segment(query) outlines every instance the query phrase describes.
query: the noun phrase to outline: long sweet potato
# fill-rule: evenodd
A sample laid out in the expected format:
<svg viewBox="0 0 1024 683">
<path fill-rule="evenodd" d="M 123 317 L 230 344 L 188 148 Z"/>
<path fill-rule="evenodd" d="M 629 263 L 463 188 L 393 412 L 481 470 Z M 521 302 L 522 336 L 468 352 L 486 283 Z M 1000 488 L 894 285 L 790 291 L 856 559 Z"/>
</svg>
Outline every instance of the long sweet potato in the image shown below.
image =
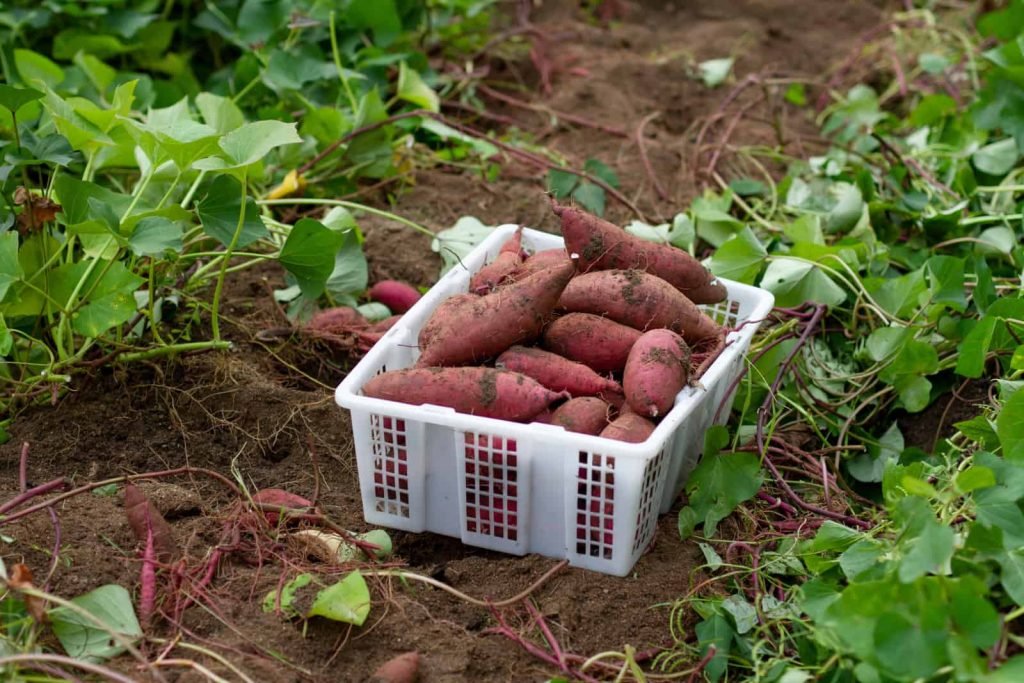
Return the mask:
<svg viewBox="0 0 1024 683">
<path fill-rule="evenodd" d="M 440 315 L 436 312 L 429 323 L 436 324 L 417 363 L 418 367 L 458 365 L 476 363 L 498 355 L 513 345 L 530 341 L 539 336 L 557 304 L 560 294 L 575 273 L 574 265 L 569 262 L 537 273 L 519 282 L 510 284 L 473 301 L 465 301 Z"/>
<path fill-rule="evenodd" d="M 568 395 L 549 390 L 534 380 L 520 373 L 479 367 L 457 367 L 453 368 L 420 368 L 385 372 L 378 375 L 364 385 L 363 392 L 365 396 L 416 405 L 429 404 L 451 407 L 458 412 L 513 421 L 528 421 L 543 411 L 554 401 Z"/>
<path fill-rule="evenodd" d="M 553 203 L 553 210 L 560 218 L 567 251 L 579 255 L 578 266 L 581 272 L 616 269 L 642 269 L 665 280 L 695 303 L 706 304 L 724 301 L 728 290 L 700 262 L 681 249 L 644 240 L 631 235 L 612 223 L 573 207 L 563 207 Z"/>
<path fill-rule="evenodd" d="M 690 369 L 690 348 L 678 334 L 666 329 L 657 329 L 645 333 L 632 348 L 625 366 L 623 384 L 627 403 L 637 415 L 656 418 L 662 416 L 671 410 L 676 396 L 686 385 Z"/>
<path fill-rule="evenodd" d="M 642 333 L 637 330 L 600 316 L 586 313 L 571 313 L 560 317 L 550 323 L 544 332 L 543 343 L 546 348 L 564 357 L 582 363 L 597 372 L 617 372 L 623 369 L 633 344 L 639 339 Z"/>
<path fill-rule="evenodd" d="M 407 312 L 421 297 L 420 291 L 405 282 L 390 280 L 384 280 L 373 285 L 368 292 L 368 296 L 371 301 L 382 303 L 394 313 L 399 314 Z"/>
<path fill-rule="evenodd" d="M 539 251 L 527 257 L 517 268 L 512 274 L 510 278 L 511 281 L 518 281 L 543 269 L 571 261 L 568 252 L 563 248 L 552 249 Z"/>
<path fill-rule="evenodd" d="M 666 328 L 680 333 L 689 342 L 717 336 L 721 328 L 685 296 L 662 279 L 640 270 L 603 270 L 578 275 L 565 287 L 558 304 L 563 310 L 601 315 L 639 330 Z"/>
<path fill-rule="evenodd" d="M 485 294 L 493 290 L 509 278 L 522 262 L 522 250 L 521 246 L 522 226 L 513 235 L 501 248 L 495 259 L 481 268 L 471 279 L 469 287 L 470 292 L 478 294 Z"/>
<path fill-rule="evenodd" d="M 551 352 L 531 347 L 513 346 L 498 357 L 495 363 L 496 367 L 522 373 L 536 380 L 546 387 L 555 391 L 566 391 L 573 396 L 591 396 L 606 392 L 621 391 L 619 383 L 600 375 L 584 364 L 575 362 Z"/>
<path fill-rule="evenodd" d="M 632 443 L 639 443 L 644 441 L 655 431 L 655 425 L 642 416 L 630 412 L 620 416 L 606 427 L 600 434 L 601 437 Z"/>
<path fill-rule="evenodd" d="M 448 298 L 442 301 L 421 327 L 418 337 L 419 348 L 423 349 L 428 346 L 436 333 L 456 310 L 465 304 L 477 301 L 479 297 L 473 294 L 463 293 Z"/>
<path fill-rule="evenodd" d="M 609 404 L 597 397 L 579 397 L 570 400 L 560 406 L 553 412 L 550 424 L 563 426 L 568 431 L 586 434 L 597 435 L 608 425 L 608 417 L 610 410 Z"/>
</svg>

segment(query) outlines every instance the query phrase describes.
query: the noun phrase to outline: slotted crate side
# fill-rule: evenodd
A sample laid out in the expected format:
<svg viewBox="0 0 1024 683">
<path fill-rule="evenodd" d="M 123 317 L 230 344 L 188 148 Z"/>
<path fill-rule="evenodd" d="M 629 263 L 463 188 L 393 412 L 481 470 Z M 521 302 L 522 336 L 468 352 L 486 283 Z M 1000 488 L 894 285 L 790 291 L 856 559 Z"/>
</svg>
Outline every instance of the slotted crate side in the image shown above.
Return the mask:
<svg viewBox="0 0 1024 683">
<path fill-rule="evenodd" d="M 658 517 L 660 516 L 660 503 L 663 499 L 667 478 L 669 464 L 675 439 L 674 437 L 655 456 L 644 464 L 643 481 L 636 517 L 636 528 L 633 540 L 632 554 L 638 557 L 646 550 L 655 535 Z"/>
<path fill-rule="evenodd" d="M 354 436 L 361 443 L 367 444 L 369 448 L 357 449 L 357 462 L 364 513 L 368 522 L 417 532 L 425 530 L 425 498 L 424 494 L 425 466 L 422 447 L 424 427 L 422 423 L 380 414 L 353 411 L 352 420 Z"/>
<path fill-rule="evenodd" d="M 456 433 L 455 443 L 459 494 L 460 534 L 463 542 L 511 554 L 526 554 L 529 544 L 528 526 L 531 500 L 530 491 L 530 459 L 528 451 L 528 442 L 498 434 L 466 431 Z"/>
<path fill-rule="evenodd" d="M 613 447 L 601 452 L 582 450 L 565 455 L 564 479 L 567 491 L 573 491 L 566 499 L 565 509 L 567 557 L 571 565 L 619 576 L 629 573 L 642 551 L 634 551 L 633 546 L 637 532 L 637 514 L 642 488 L 645 465 L 649 459 L 617 455 Z"/>
</svg>

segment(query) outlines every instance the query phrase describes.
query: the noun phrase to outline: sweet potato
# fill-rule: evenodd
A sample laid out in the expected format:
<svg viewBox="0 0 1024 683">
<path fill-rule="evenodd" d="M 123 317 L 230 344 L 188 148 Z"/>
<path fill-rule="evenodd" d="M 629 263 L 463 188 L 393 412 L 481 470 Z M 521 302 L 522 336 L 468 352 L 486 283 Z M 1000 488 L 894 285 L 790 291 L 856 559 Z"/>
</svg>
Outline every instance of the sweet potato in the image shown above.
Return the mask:
<svg viewBox="0 0 1024 683">
<path fill-rule="evenodd" d="M 422 296 L 417 289 L 406 283 L 393 280 L 385 280 L 376 283 L 370 289 L 368 293 L 370 300 L 380 303 L 386 306 L 394 313 L 400 314 L 408 311 Z"/>
<path fill-rule="evenodd" d="M 124 489 L 124 503 L 126 516 L 135 538 L 141 543 L 151 544 L 156 559 L 166 564 L 171 562 L 181 555 L 169 524 L 154 505 L 139 488 L 129 482 Z"/>
<path fill-rule="evenodd" d="M 522 373 L 536 380 L 546 387 L 555 391 L 565 391 L 574 396 L 590 396 L 605 392 L 622 391 L 619 383 L 600 375 L 584 364 L 575 362 L 551 352 L 540 349 L 520 346 L 513 346 L 498 357 L 495 363 L 496 367 Z"/>
<path fill-rule="evenodd" d="M 279 520 L 279 515 L 284 512 L 300 510 L 312 508 L 312 502 L 300 496 L 278 488 L 267 488 L 257 491 L 252 497 L 252 501 L 260 507 L 269 524 L 276 526 Z"/>
<path fill-rule="evenodd" d="M 596 315 L 584 313 L 571 313 L 558 318 L 548 325 L 544 332 L 543 341 L 544 347 L 566 358 L 585 364 L 596 372 L 620 371 L 624 368 L 630 349 L 642 333 L 635 329 Z"/>
<path fill-rule="evenodd" d="M 420 349 L 425 349 L 429 345 L 435 334 L 456 310 L 465 304 L 477 301 L 479 297 L 473 294 L 463 293 L 448 298 L 442 301 L 422 326 L 418 336 L 418 342 Z"/>
<path fill-rule="evenodd" d="M 534 273 L 549 267 L 555 266 L 571 260 L 567 251 L 563 248 L 559 248 L 539 251 L 527 257 L 517 269 L 511 274 L 510 281 L 517 281 L 525 278 Z"/>
<path fill-rule="evenodd" d="M 562 230 L 567 252 L 579 254 L 579 271 L 642 269 L 665 280 L 695 303 L 706 304 L 724 301 L 728 291 L 704 266 L 687 252 L 669 245 L 658 244 L 630 235 L 616 225 L 574 207 L 564 207 L 553 204 L 554 212 L 561 218 Z"/>
<path fill-rule="evenodd" d="M 625 364 L 623 385 L 627 403 L 634 412 L 642 416 L 657 418 L 669 412 L 673 406 L 676 395 L 685 387 L 689 377 L 690 365 L 690 348 L 678 334 L 666 329 L 656 329 L 645 333 L 634 345 Z"/>
<path fill-rule="evenodd" d="M 569 262 L 537 273 L 519 282 L 505 286 L 487 295 L 460 304 L 440 315 L 435 313 L 429 322 L 438 320 L 417 363 L 418 367 L 459 365 L 477 363 L 496 356 L 515 344 L 531 341 L 540 335 L 554 308 L 562 291 L 575 273 L 575 267 Z"/>
<path fill-rule="evenodd" d="M 520 227 L 502 247 L 494 260 L 480 269 L 471 279 L 469 287 L 470 292 L 478 294 L 485 294 L 493 290 L 509 278 L 522 262 L 521 247 L 522 228 Z"/>
<path fill-rule="evenodd" d="M 321 310 L 314 314 L 302 328 L 312 334 L 342 335 L 358 329 L 364 329 L 369 326 L 368 321 L 355 309 L 348 307 L 335 307 Z"/>
<path fill-rule="evenodd" d="M 689 342 L 714 337 L 720 333 L 721 328 L 685 296 L 662 279 L 640 270 L 606 270 L 582 274 L 573 279 L 564 289 L 558 304 L 563 310 L 603 315 L 615 321 L 642 331 L 659 328 L 666 328 L 680 333 Z"/>
<path fill-rule="evenodd" d="M 418 671 L 420 655 L 414 651 L 399 655 L 389 660 L 375 670 L 367 683 L 415 683 L 419 678 Z"/>
<path fill-rule="evenodd" d="M 581 397 L 571 399 L 557 408 L 552 415 L 550 424 L 563 426 L 566 430 L 579 433 L 597 435 L 608 425 L 609 404 L 599 398 L 591 397 Z"/>
<path fill-rule="evenodd" d="M 646 440 L 655 430 L 655 425 L 645 418 L 632 412 L 621 415 L 612 422 L 600 433 L 601 437 L 632 443 L 640 443 Z"/>
<path fill-rule="evenodd" d="M 437 368 L 433 367 L 383 372 L 364 384 L 363 392 L 366 396 L 415 405 L 428 404 L 451 407 L 458 412 L 513 421 L 528 421 L 543 411 L 554 401 L 568 395 L 549 390 L 534 380 L 519 373 L 480 367 Z"/>
</svg>

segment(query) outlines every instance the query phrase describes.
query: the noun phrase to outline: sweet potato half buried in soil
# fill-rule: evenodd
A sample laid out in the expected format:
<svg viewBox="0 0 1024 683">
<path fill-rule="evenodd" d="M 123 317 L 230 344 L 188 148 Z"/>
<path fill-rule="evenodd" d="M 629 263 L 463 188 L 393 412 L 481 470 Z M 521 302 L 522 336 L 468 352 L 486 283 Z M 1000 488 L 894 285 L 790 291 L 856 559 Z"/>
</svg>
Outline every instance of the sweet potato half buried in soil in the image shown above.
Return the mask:
<svg viewBox="0 0 1024 683">
<path fill-rule="evenodd" d="M 553 211 L 560 217 L 562 232 L 568 253 L 579 255 L 578 267 L 580 271 L 641 269 L 664 280 L 698 304 L 717 303 L 726 299 L 727 289 L 701 263 L 685 251 L 672 246 L 647 241 L 629 234 L 617 226 L 575 207 L 564 207 L 553 203 Z"/>
<path fill-rule="evenodd" d="M 370 397 L 415 405 L 428 404 L 451 407 L 457 412 L 512 421 L 528 421 L 542 412 L 557 399 L 569 397 L 563 392 L 553 392 L 531 378 L 519 373 L 480 367 L 431 367 L 384 372 L 376 376 L 364 385 L 363 394 Z"/>
<path fill-rule="evenodd" d="M 461 298 L 457 306 L 447 307 L 439 306 L 426 324 L 431 330 L 416 367 L 467 365 L 478 363 L 498 355 L 513 345 L 531 341 L 538 337 L 549 319 L 565 286 L 575 274 L 575 267 L 570 261 L 561 265 L 543 270 L 521 281 L 509 284 L 475 300 Z"/>
</svg>

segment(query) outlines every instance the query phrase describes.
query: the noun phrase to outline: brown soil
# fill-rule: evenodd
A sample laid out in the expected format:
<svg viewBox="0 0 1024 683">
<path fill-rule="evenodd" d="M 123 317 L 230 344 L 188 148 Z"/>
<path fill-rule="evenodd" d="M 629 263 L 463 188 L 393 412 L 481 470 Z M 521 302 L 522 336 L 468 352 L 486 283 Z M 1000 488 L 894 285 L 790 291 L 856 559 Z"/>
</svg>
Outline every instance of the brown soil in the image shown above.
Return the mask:
<svg viewBox="0 0 1024 683">
<path fill-rule="evenodd" d="M 113 476 L 191 465 L 239 475 L 249 487 L 280 487 L 308 496 L 316 489 L 311 446 L 321 475 L 319 505 L 341 527 L 364 531 L 350 427 L 346 413 L 334 405 L 332 391 L 351 361 L 343 354 L 255 342 L 255 331 L 283 323 L 267 289 L 282 284 L 281 273 L 268 269 L 234 279 L 226 298 L 234 351 L 100 372 L 78 382 L 56 406 L 29 410 L 15 421 L 12 441 L 0 449 L 0 501 L 16 494 L 20 443 L 30 442 L 29 485 L 63 475 L 78 484 Z M 614 167 L 624 191 L 650 218 L 670 216 L 695 194 L 692 141 L 695 123 L 717 109 L 729 86 L 711 91 L 688 75 L 685 63 L 736 54 L 735 81 L 754 71 L 820 78 L 825 65 L 844 56 L 864 30 L 881 21 L 880 3 L 861 0 L 724 0 L 717 2 L 650 0 L 633 4 L 627 19 L 609 28 L 592 23 L 572 2 L 546 1 L 531 19 L 548 34 L 548 57 L 555 66 L 552 92 L 533 101 L 629 132 L 625 139 L 580 126 L 545 129 L 550 117 L 492 101 L 493 111 L 512 118 L 578 165 L 593 156 Z M 489 613 L 433 588 L 372 580 L 375 601 L 369 622 L 360 630 L 314 619 L 307 628 L 261 611 L 260 602 L 283 574 L 281 547 L 258 568 L 250 535 L 221 565 L 202 606 L 184 612 L 185 640 L 216 650 L 256 681 L 359 681 L 392 655 L 420 650 L 424 681 L 538 681 L 557 674 L 502 636 L 485 633 L 494 623 Z M 699 582 L 700 553 L 693 543 L 680 543 L 671 513 L 661 521 L 655 544 L 626 579 L 564 568 L 533 595 L 565 650 L 586 655 L 630 645 L 642 650 L 670 643 L 668 606 Z M 512 166 L 494 183 L 444 167 L 425 171 L 398 198 L 397 211 L 434 229 L 448 227 L 461 215 L 474 215 L 489 224 L 512 222 L 554 228 L 536 169 Z M 69 598 L 108 582 L 138 590 L 139 556 L 118 496 L 85 494 L 57 506 L 63 541 L 49 589 Z M 393 532 L 397 556 L 412 568 L 476 597 L 500 599 L 524 589 L 556 563 L 536 556 L 517 558 L 470 548 L 453 539 Z M 216 544 L 236 502 L 223 484 L 197 474 L 142 485 L 171 523 L 190 567 L 198 567 Z M 372 278 L 396 278 L 427 286 L 437 277 L 439 261 L 424 237 L 374 221 L 365 221 Z M 14 541 L 0 546 L 5 563 L 26 562 L 43 583 L 54 539 L 48 515 L 39 512 L 2 529 Z M 652 166 L 669 198 L 659 201 L 642 166 L 633 137 L 639 121 L 653 111 L 661 114 L 645 127 L 645 142 Z M 776 144 L 773 121 L 744 120 L 731 134 L 735 141 Z M 502 78 L 536 88 L 539 78 L 527 59 L 513 59 L 494 64 Z M 783 123 L 789 146 L 809 124 L 792 111 Z M 609 197 L 608 217 L 629 220 L 631 212 Z M 213 660 L 197 658 L 231 680 L 236 675 Z M 512 625 L 526 626 L 524 610 L 508 611 Z M 177 680 L 200 680 L 193 671 Z"/>
</svg>

